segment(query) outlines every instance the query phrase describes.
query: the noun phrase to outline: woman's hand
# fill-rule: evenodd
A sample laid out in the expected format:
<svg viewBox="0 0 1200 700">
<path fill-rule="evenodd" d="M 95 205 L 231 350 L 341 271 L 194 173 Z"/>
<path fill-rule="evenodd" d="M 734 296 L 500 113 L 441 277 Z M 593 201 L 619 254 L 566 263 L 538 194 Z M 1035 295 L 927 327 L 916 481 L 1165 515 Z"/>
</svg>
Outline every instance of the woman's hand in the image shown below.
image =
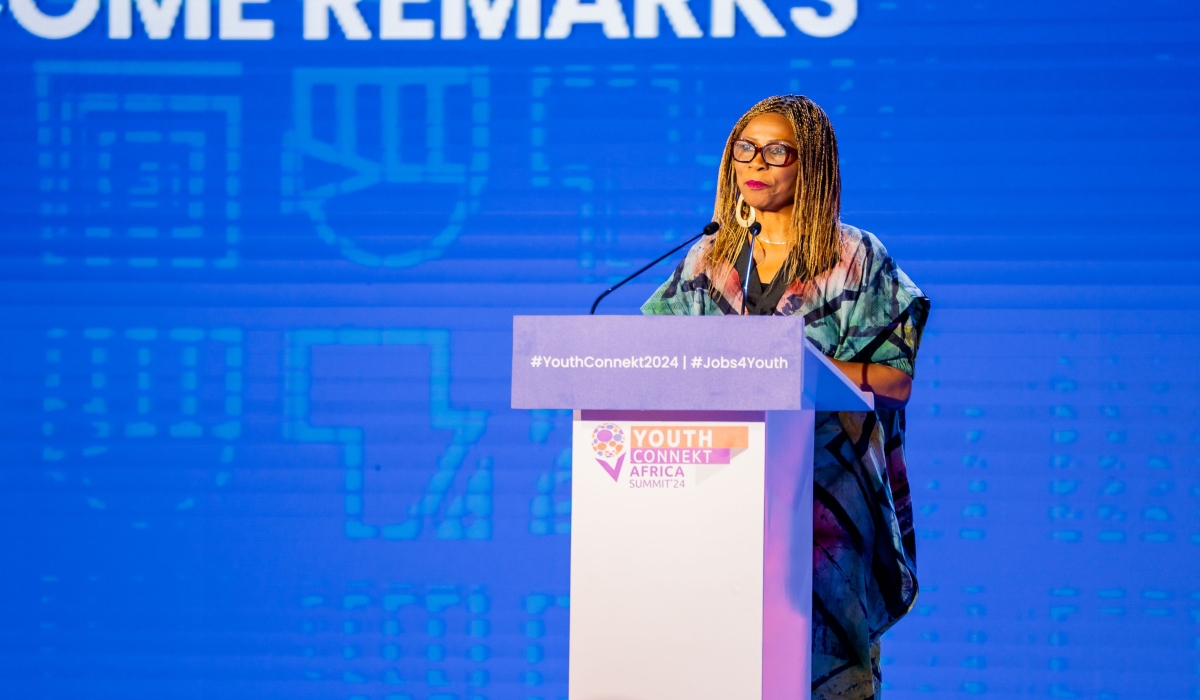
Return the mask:
<svg viewBox="0 0 1200 700">
<path fill-rule="evenodd" d="M 883 365 L 862 363 L 846 362 L 830 358 L 832 362 L 860 389 L 874 394 L 876 405 L 896 409 L 904 408 L 910 398 L 913 379 L 904 371 Z"/>
</svg>

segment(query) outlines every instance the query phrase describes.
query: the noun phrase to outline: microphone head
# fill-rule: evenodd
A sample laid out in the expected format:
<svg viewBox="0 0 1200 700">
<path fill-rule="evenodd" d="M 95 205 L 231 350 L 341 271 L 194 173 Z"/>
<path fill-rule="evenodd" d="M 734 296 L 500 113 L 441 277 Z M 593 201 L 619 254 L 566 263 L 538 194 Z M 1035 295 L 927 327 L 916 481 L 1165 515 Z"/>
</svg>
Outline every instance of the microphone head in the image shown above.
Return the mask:
<svg viewBox="0 0 1200 700">
<path fill-rule="evenodd" d="M 711 235 L 717 232 L 720 228 L 720 224 L 714 221 L 706 225 L 702 230 L 702 235 L 707 236 Z"/>
<path fill-rule="evenodd" d="M 756 236 L 761 233 L 762 225 L 757 222 L 750 224 L 748 231 L 751 236 Z"/>
</svg>

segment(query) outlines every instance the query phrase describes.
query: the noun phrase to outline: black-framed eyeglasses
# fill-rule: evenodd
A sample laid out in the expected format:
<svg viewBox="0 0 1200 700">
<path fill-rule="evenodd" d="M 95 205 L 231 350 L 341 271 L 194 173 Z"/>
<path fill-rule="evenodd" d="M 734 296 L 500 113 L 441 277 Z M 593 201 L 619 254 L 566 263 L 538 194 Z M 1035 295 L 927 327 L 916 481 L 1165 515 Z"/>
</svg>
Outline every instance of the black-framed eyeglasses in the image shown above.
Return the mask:
<svg viewBox="0 0 1200 700">
<path fill-rule="evenodd" d="M 769 143 L 761 147 L 749 141 L 742 139 L 736 139 L 733 143 L 732 156 L 735 161 L 743 163 L 751 163 L 761 151 L 764 163 L 770 166 L 783 167 L 792 164 L 798 157 L 798 150 L 785 143 Z"/>
</svg>

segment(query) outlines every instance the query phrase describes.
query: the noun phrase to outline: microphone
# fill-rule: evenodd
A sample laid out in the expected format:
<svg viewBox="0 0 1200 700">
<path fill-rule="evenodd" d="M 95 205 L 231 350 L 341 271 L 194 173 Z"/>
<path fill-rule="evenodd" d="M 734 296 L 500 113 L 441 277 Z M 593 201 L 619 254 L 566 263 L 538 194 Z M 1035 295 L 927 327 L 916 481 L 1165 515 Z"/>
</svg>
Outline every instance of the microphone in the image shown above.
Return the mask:
<svg viewBox="0 0 1200 700">
<path fill-rule="evenodd" d="M 594 315 L 598 304 L 609 294 L 627 283 L 668 257 L 702 237 L 712 235 L 720 228 L 720 224 L 716 222 L 711 222 L 704 227 L 702 231 L 636 271 L 599 295 L 592 304 L 589 315 Z"/>
<path fill-rule="evenodd" d="M 743 280 L 743 295 L 742 314 L 746 315 L 746 307 L 748 300 L 748 293 L 751 269 L 754 263 L 753 253 L 757 235 L 761 233 L 762 227 L 760 223 L 756 222 L 751 224 L 748 230 L 750 237 L 750 251 Z"/>
</svg>

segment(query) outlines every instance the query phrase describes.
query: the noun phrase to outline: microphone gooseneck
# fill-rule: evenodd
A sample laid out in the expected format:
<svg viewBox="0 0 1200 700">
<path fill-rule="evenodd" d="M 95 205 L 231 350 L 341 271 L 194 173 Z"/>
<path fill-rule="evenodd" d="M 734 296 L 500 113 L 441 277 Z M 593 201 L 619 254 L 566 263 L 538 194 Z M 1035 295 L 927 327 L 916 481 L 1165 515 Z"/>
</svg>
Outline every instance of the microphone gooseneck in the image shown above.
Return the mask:
<svg viewBox="0 0 1200 700">
<path fill-rule="evenodd" d="M 742 314 L 745 315 L 747 309 L 750 275 L 754 262 L 754 246 L 757 237 L 761 232 L 762 227 L 761 223 L 755 222 L 749 226 L 748 231 L 750 238 L 750 250 L 746 267 L 743 277 L 743 293 Z"/>
<path fill-rule="evenodd" d="M 636 271 L 599 295 L 592 304 L 589 315 L 594 315 L 598 304 L 609 294 L 627 283 L 668 257 L 702 237 L 714 234 L 720 229 L 720 224 L 716 222 L 711 222 L 704 227 L 702 231 Z"/>
</svg>

